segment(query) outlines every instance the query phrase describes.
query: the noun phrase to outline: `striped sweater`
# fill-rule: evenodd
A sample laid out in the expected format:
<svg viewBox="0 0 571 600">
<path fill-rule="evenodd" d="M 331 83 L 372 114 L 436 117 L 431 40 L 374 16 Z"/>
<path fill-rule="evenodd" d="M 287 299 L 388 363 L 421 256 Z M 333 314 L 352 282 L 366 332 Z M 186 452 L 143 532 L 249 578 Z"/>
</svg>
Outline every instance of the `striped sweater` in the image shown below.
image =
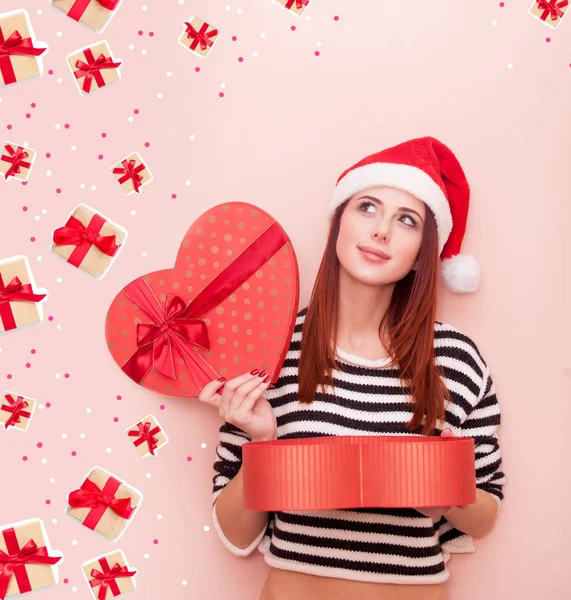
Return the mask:
<svg viewBox="0 0 571 600">
<path fill-rule="evenodd" d="M 476 551 L 472 537 L 456 529 L 443 517 L 436 521 L 411 508 L 358 508 L 341 510 L 269 512 L 267 525 L 246 549 L 237 548 L 225 537 L 216 516 L 216 498 L 241 467 L 242 445 L 251 440 L 250 435 L 226 421 L 220 428 L 213 480 L 213 523 L 220 540 L 236 556 L 248 556 L 257 547 L 267 564 L 277 568 L 317 575 L 361 581 L 406 584 L 436 584 L 446 581 L 450 574 L 446 565 L 452 553 L 468 553 Z M 390 359 L 373 361 L 351 355 L 338 348 L 333 374 L 337 399 L 329 386 L 318 390 L 312 404 L 302 404 L 297 399 L 297 379 L 303 323 L 307 312 L 306 307 L 297 313 L 296 323 L 287 354 L 274 389 L 268 389 L 265 394 L 276 414 L 279 439 L 340 435 L 422 435 L 408 431 L 405 425 L 413 415 L 412 405 L 395 367 L 381 366 Z M 453 326 L 435 320 L 435 361 L 443 367 L 444 381 L 452 397 L 446 409 L 444 425 L 432 434 L 439 435 L 446 426 L 456 435 L 473 437 L 475 441 L 476 485 L 494 496 L 500 512 L 505 476 L 501 469 L 501 459 L 497 433 L 500 422 L 500 410 L 489 368 L 473 341 Z"/>
</svg>

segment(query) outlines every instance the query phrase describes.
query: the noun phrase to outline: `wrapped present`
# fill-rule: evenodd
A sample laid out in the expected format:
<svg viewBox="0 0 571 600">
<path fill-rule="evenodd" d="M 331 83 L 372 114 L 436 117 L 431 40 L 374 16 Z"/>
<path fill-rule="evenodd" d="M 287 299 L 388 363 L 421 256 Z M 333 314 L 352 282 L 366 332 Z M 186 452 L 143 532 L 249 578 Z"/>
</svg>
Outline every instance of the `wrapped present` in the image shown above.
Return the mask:
<svg viewBox="0 0 571 600">
<path fill-rule="evenodd" d="M 528 12 L 533 16 L 550 27 L 555 28 L 558 26 L 569 8 L 569 0 L 535 0 Z"/>
<path fill-rule="evenodd" d="M 38 518 L 34 518 L 8 525 L 0 526 L 0 600 L 6 598 L 49 587 L 56 585 L 58 581 L 58 570 L 56 565 L 63 561 L 63 554 L 51 549 L 43 521 Z"/>
<path fill-rule="evenodd" d="M 191 16 L 188 21 L 184 22 L 185 28 L 178 41 L 181 45 L 203 58 L 207 56 L 215 42 L 218 38 L 220 33 L 218 29 L 216 29 L 196 16 Z"/>
<path fill-rule="evenodd" d="M 142 420 L 126 430 L 127 435 L 132 439 L 132 443 L 137 449 L 140 455 L 144 457 L 149 456 L 156 456 L 157 450 L 166 444 L 169 440 L 161 426 L 153 415 L 149 415 Z"/>
<path fill-rule="evenodd" d="M 275 383 L 295 327 L 299 299 L 299 278 L 297 260 L 291 241 L 280 225 L 267 213 L 252 204 L 241 202 L 230 202 L 214 206 L 198 217 L 188 230 L 180 248 L 174 268 L 157 271 L 137 278 L 126 286 L 114 299 L 107 314 L 106 339 L 111 354 L 124 373 L 143 387 L 173 396 L 196 397 L 208 382 L 223 375 L 230 379 L 254 368 L 264 369 Z"/>
<path fill-rule="evenodd" d="M 67 514 L 71 517 L 81 522 L 84 526 L 97 532 L 112 541 L 116 541 L 123 533 L 132 520 L 143 499 L 141 492 L 122 481 L 108 471 L 96 465 L 86 476 L 80 488 L 69 492 Z"/>
<path fill-rule="evenodd" d="M 3 399 L 0 402 L 0 424 L 4 424 L 4 429 L 14 428 L 24 431 L 28 429 L 35 409 L 36 403 L 34 399 L 19 395 L 13 392 L 6 392 Z"/>
<path fill-rule="evenodd" d="M 74 20 L 83 24 L 98 33 L 102 32 L 119 9 L 122 0 L 52 0 L 52 6 L 61 11 Z"/>
<path fill-rule="evenodd" d="M 95 558 L 88 561 L 82 565 L 83 572 L 95 600 L 105 600 L 133 590 L 137 587 L 134 577 L 137 573 L 137 569 L 129 566 L 122 550 L 118 549 Z"/>
<path fill-rule="evenodd" d="M 34 161 L 36 155 L 35 151 L 29 148 L 20 146 L 11 142 L 6 142 L 1 152 L 0 161 L 0 173 L 4 173 L 4 179 L 13 178 L 23 181 L 27 181 L 29 177 Z M 0 55 L 0 61 L 3 59 Z"/>
<path fill-rule="evenodd" d="M 48 50 L 47 44 L 36 42 L 28 12 L 20 9 L 8 12 L 0 13 L 0 86 L 5 86 L 36 77 L 42 76 L 43 71 L 43 58 Z"/>
<path fill-rule="evenodd" d="M 46 290 L 36 287 L 27 256 L 18 255 L 0 261 L 0 333 L 39 323 L 43 320 L 43 310 L 41 302 L 46 299 L 48 295 Z"/>
<path fill-rule="evenodd" d="M 121 185 L 124 191 L 128 194 L 137 193 L 141 193 L 141 188 L 145 185 L 153 180 L 153 176 L 148 167 L 138 153 L 134 153 L 126 157 L 112 167 L 112 171 Z"/>
<path fill-rule="evenodd" d="M 66 221 L 65 225 L 54 230 L 52 237 L 53 242 L 52 251 L 63 258 L 72 265 L 85 271 L 94 277 L 100 279 L 104 276 L 122 248 L 128 233 L 121 227 L 85 204 L 80 204 L 74 210 Z"/>
<path fill-rule="evenodd" d="M 95 90 L 103 87 L 120 80 L 121 76 L 119 67 L 123 62 L 112 57 L 110 47 L 106 41 L 102 41 L 74 51 L 67 56 L 68 64 L 75 79 L 79 90 L 82 95 L 88 94 Z"/>
<path fill-rule="evenodd" d="M 310 0 L 275 0 L 277 4 L 281 6 L 296 15 L 301 16 L 309 4 Z"/>
</svg>

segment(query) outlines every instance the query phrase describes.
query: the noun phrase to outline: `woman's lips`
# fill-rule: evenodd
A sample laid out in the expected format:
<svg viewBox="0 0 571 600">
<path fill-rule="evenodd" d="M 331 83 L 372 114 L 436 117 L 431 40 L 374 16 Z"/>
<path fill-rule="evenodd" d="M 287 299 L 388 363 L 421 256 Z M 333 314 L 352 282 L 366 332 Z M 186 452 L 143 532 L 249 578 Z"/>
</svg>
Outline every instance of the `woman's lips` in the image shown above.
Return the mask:
<svg viewBox="0 0 571 600">
<path fill-rule="evenodd" d="M 387 260 L 388 260 L 376 254 L 371 253 L 359 248 L 359 249 L 364 257 L 368 260 L 372 261 L 373 262 L 383 262 Z"/>
</svg>

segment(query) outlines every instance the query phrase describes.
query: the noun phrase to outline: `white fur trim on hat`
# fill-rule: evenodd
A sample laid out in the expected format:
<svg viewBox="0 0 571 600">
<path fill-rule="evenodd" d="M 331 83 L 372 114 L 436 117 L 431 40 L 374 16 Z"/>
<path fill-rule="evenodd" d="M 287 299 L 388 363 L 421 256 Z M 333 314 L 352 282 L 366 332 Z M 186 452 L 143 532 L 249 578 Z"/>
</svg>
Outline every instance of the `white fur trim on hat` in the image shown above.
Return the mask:
<svg viewBox="0 0 571 600">
<path fill-rule="evenodd" d="M 474 257 L 463 254 L 459 254 L 449 258 L 443 259 L 441 263 L 441 273 L 446 285 L 451 291 L 461 293 L 476 291 L 479 286 L 481 271 L 481 267 Z"/>
<path fill-rule="evenodd" d="M 434 214 L 437 226 L 440 254 L 451 232 L 453 223 L 448 201 L 443 191 L 430 175 L 423 170 L 412 165 L 393 163 L 372 163 L 355 168 L 347 173 L 336 186 L 328 210 L 328 218 L 331 219 L 336 209 L 346 200 L 356 193 L 371 187 L 385 185 L 401 189 L 410 193 L 427 204 Z"/>
</svg>

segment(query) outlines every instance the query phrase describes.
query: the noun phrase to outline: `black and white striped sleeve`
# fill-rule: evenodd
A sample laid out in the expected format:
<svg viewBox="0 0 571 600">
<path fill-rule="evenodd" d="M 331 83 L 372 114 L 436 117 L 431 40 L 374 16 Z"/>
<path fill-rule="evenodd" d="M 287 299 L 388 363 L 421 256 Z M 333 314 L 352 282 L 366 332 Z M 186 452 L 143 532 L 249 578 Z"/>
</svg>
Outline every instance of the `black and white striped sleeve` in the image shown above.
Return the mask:
<svg viewBox="0 0 571 600">
<path fill-rule="evenodd" d="M 467 416 L 462 426 L 462 435 L 475 438 L 475 457 L 476 487 L 484 490 L 492 495 L 498 504 L 498 514 L 501 509 L 504 496 L 503 489 L 505 482 L 505 475 L 502 469 L 502 460 L 498 435 L 498 431 L 501 421 L 500 407 L 497 399 L 495 386 L 488 367 L 486 365 L 483 376 L 483 382 L 478 401 Z"/>
</svg>

